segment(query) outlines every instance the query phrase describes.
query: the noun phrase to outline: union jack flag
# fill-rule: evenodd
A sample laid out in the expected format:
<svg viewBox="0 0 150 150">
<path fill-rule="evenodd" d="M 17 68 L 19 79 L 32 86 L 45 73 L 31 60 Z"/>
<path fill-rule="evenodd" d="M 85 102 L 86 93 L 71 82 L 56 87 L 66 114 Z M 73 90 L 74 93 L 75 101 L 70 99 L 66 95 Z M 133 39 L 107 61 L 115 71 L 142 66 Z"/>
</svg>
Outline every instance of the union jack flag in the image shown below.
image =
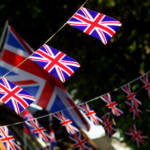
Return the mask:
<svg viewBox="0 0 150 150">
<path fill-rule="evenodd" d="M 132 136 L 132 140 L 131 138 L 132 141 L 136 141 L 138 147 L 139 147 L 141 142 L 141 144 L 144 143 L 144 139 L 148 138 L 145 136 L 140 135 L 142 134 L 142 131 L 138 130 L 137 132 L 136 126 L 134 123 L 133 128 L 129 128 L 129 132 L 126 132 L 127 135 Z"/>
<path fill-rule="evenodd" d="M 65 54 L 45 44 L 44 45 L 39 48 L 41 49 L 39 49 L 30 56 L 29 58 L 36 63 L 46 70 L 46 71 L 50 73 L 57 78 L 63 82 L 64 82 L 76 71 L 79 66 L 80 68 L 80 64 L 73 59 L 68 56 Z"/>
<path fill-rule="evenodd" d="M 79 131 L 70 119 L 66 116 L 64 112 L 57 112 L 54 114 L 52 115 L 57 118 L 60 122 L 61 125 L 64 126 L 69 134 L 73 134 L 73 135 Z"/>
<path fill-rule="evenodd" d="M 148 76 L 148 73 L 144 74 L 143 77 L 142 75 L 140 79 L 144 84 L 144 86 L 145 90 L 149 91 L 148 92 L 148 96 L 150 99 L 150 84 Z"/>
<path fill-rule="evenodd" d="M 87 103 L 79 105 L 79 107 L 81 110 L 86 116 L 86 118 L 87 116 L 89 120 L 95 125 L 97 125 L 102 124 L 102 120 L 97 116 L 96 112 L 92 109 L 91 109 Z"/>
<path fill-rule="evenodd" d="M 34 62 L 30 60 L 25 58 L 34 52 L 33 51 L 31 47 L 15 32 L 13 28 L 9 26 L 8 29 L 4 46 L 1 56 L 0 67 L 0 76 L 2 76 L 9 72 L 10 73 L 6 75 L 8 80 L 24 89 L 26 91 L 32 94 L 36 99 L 35 103 L 50 112 L 54 113 L 64 109 L 66 110 L 65 114 L 68 114 L 69 118 L 78 126 L 86 130 L 89 130 L 89 125 L 75 104 L 70 95 L 65 88 L 61 82 L 56 78 Z M 12 72 L 12 68 L 17 66 L 17 68 L 15 68 Z M 23 63 L 21 63 L 21 62 L 25 60 L 25 59 L 27 60 Z M 67 109 L 71 107 L 75 109 Z M 19 63 L 20 64 L 20 63 L 22 64 L 18 66 Z"/>
<path fill-rule="evenodd" d="M 106 45 L 107 43 L 115 33 L 117 30 L 121 25 L 122 24 L 118 21 L 112 18 L 101 13 L 96 12 L 92 10 L 82 7 L 71 17 L 71 19 L 66 23 L 80 30 L 85 33 L 94 37 L 98 39 L 104 44 Z"/>
<path fill-rule="evenodd" d="M 10 130 L 5 126 L 1 127 L 0 128 L 0 141 L 2 141 L 5 146 L 7 150 L 21 150 L 20 146 L 17 145 L 16 141 L 10 132 Z"/>
<path fill-rule="evenodd" d="M 32 103 L 35 101 L 35 98 L 21 88 L 22 87 L 17 86 L 6 79 L 7 78 L 2 77 L 0 80 L 0 101 L 4 103 L 13 109 L 14 109 L 14 111 L 18 114 L 19 114 L 25 109 Z"/>
<path fill-rule="evenodd" d="M 79 132 L 71 136 L 69 136 L 69 137 L 73 143 L 73 146 L 75 150 L 94 150 L 94 149 L 89 143 L 87 139 L 82 133 L 83 132 Z"/>
<path fill-rule="evenodd" d="M 142 104 L 136 97 L 136 94 L 133 92 L 132 92 L 129 84 L 127 84 L 121 87 L 121 89 L 127 94 L 127 98 L 129 101 L 130 99 L 132 103 L 135 107 L 136 108 L 140 107 L 138 106 Z"/>
<path fill-rule="evenodd" d="M 103 122 L 102 124 L 107 135 L 110 137 L 116 132 L 116 129 L 114 127 L 114 123 L 112 119 L 110 122 L 110 113 L 105 114 L 102 118 Z"/>
<path fill-rule="evenodd" d="M 133 119 L 134 121 L 136 117 L 139 117 L 139 113 L 141 113 L 141 110 L 137 108 L 131 103 L 127 101 L 125 103 L 130 106 L 129 112 L 132 112 L 133 114 Z"/>
<path fill-rule="evenodd" d="M 106 106 L 110 109 L 111 109 L 113 114 L 117 116 L 121 116 L 119 115 L 123 114 L 123 111 L 119 109 L 118 104 L 114 101 L 112 99 L 110 94 L 108 93 L 105 94 L 99 97 L 107 104 Z"/>
<path fill-rule="evenodd" d="M 29 127 L 30 131 L 34 137 L 38 138 L 39 139 L 44 142 L 49 142 L 50 141 L 49 136 L 49 135 L 44 127 L 41 126 L 37 119 L 33 118 L 35 119 L 32 119 L 25 121 L 25 124 Z"/>
</svg>

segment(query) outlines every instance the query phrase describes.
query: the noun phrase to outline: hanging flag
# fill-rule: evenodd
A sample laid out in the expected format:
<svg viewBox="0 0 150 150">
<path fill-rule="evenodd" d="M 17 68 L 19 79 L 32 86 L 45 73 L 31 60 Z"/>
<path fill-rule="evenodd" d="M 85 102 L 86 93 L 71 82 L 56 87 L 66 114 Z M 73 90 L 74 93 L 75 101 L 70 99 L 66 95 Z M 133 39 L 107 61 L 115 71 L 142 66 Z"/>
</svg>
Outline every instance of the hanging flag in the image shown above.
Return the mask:
<svg viewBox="0 0 150 150">
<path fill-rule="evenodd" d="M 25 109 L 32 103 L 35 101 L 35 98 L 31 95 L 25 91 L 20 87 L 12 83 L 5 78 L 3 76 L 0 80 L 0 101 L 4 103 L 13 109 L 14 109 L 14 111 L 18 114 L 19 114 Z"/>
<path fill-rule="evenodd" d="M 129 84 L 127 84 L 121 87 L 121 88 L 127 95 L 127 99 L 130 100 L 135 107 L 136 108 L 140 107 L 138 106 L 142 104 L 141 101 L 140 101 L 136 98 L 136 94 L 133 92 L 132 92 Z"/>
<path fill-rule="evenodd" d="M 70 139 L 73 143 L 73 149 L 76 150 L 94 150 L 94 149 L 89 143 L 87 139 L 82 133 L 83 132 L 79 132 L 71 136 L 69 136 Z"/>
<path fill-rule="evenodd" d="M 23 40 L 9 25 L 7 36 L 2 54 L 2 59 L 0 62 L 0 74 L 2 77 L 5 73 L 10 72 L 8 75 L 7 74 L 7 79 L 15 84 L 20 86 L 25 90 L 33 95 L 36 99 L 36 104 L 49 111 L 49 112 L 54 111 L 66 109 L 66 113 L 68 113 L 68 114 L 78 126 L 86 130 L 90 129 L 89 128 L 89 125 L 76 106 L 66 90 L 60 81 L 58 80 L 38 65 L 29 59 L 25 61 L 25 62 L 18 66 L 17 65 L 26 59 L 26 56 L 28 56 L 32 53 L 32 49 L 30 49 L 30 47 L 26 48 L 27 47 L 26 43 L 25 46 Z M 11 72 L 9 71 L 16 66 L 18 67 L 12 71 Z M 68 109 L 68 107 L 72 107 L 75 109 Z M 61 95 L 65 95 L 62 99 Z M 58 104 L 61 103 L 61 105 Z M 76 118 L 78 119 L 73 119 Z"/>
<path fill-rule="evenodd" d="M 30 128 L 30 132 L 31 132 L 33 136 L 39 139 L 44 142 L 50 142 L 49 136 L 45 128 L 40 125 L 37 119 L 34 118 L 34 119 L 29 120 L 25 121 L 25 124 Z"/>
<path fill-rule="evenodd" d="M 149 99 L 150 97 L 150 84 L 148 76 L 148 73 L 144 74 L 143 77 L 142 75 L 140 79 L 144 84 L 144 89 L 147 90 Z"/>
<path fill-rule="evenodd" d="M 45 44 L 44 45 L 39 48 L 41 49 L 39 49 L 32 54 L 33 55 L 29 57 L 30 59 L 39 65 L 48 72 L 50 73 L 61 81 L 64 82 L 76 71 L 79 66 L 80 68 L 80 64 L 73 59 L 68 56 L 65 54 Z"/>
<path fill-rule="evenodd" d="M 113 18 L 112 18 L 101 13 L 96 12 L 92 10 L 82 7 L 75 13 L 67 23 L 68 24 L 80 30 L 85 33 L 94 37 L 98 39 L 104 44 L 106 45 L 107 43 L 115 33 L 117 30 L 121 25 L 121 23 Z"/>
<path fill-rule="evenodd" d="M 97 125 L 102 124 L 102 120 L 97 116 L 96 112 L 92 109 L 91 109 L 87 103 L 79 105 L 80 110 L 84 113 L 87 118 L 95 125 Z"/>
<path fill-rule="evenodd" d="M 133 92 L 132 92 L 129 84 L 127 84 L 121 87 L 121 88 L 127 95 L 127 99 L 130 101 L 125 101 L 126 104 L 130 106 L 129 112 L 133 112 L 133 120 L 137 117 L 139 117 L 139 113 L 141 113 L 141 110 L 139 109 L 139 105 L 143 104 L 140 102 L 142 101 L 140 101 L 136 98 L 136 94 Z"/>
<path fill-rule="evenodd" d="M 20 146 L 17 145 L 16 141 L 10 131 L 6 126 L 1 126 L 0 129 L 0 141 L 2 141 L 2 142 L 6 148 L 8 150 L 21 150 Z"/>
<path fill-rule="evenodd" d="M 119 116 L 124 113 L 123 112 L 123 111 L 119 109 L 117 102 L 112 100 L 111 95 L 108 93 L 105 94 L 99 97 L 108 105 L 106 105 L 110 110 L 111 108 L 112 113 L 118 117 Z"/>
<path fill-rule="evenodd" d="M 45 128 L 41 126 L 37 119 L 33 117 L 31 113 L 29 111 L 25 110 L 22 115 L 25 121 L 25 127 L 27 126 L 29 129 L 31 134 L 35 137 L 39 139 L 44 142 L 50 142 L 49 134 L 47 132 Z"/>
<path fill-rule="evenodd" d="M 114 127 L 114 123 L 112 119 L 110 122 L 110 114 L 108 113 L 106 114 L 102 117 L 103 123 L 102 124 L 107 135 L 110 137 L 116 132 L 116 129 Z"/>
<path fill-rule="evenodd" d="M 57 118 L 60 122 L 61 125 L 65 127 L 68 133 L 73 135 L 74 134 L 78 132 L 79 131 L 73 122 L 66 116 L 64 112 L 57 112 L 54 114 L 52 115 Z"/>
<path fill-rule="evenodd" d="M 136 108 L 131 102 L 126 101 L 125 103 L 130 106 L 129 112 L 132 112 L 133 114 L 133 120 L 134 120 L 141 115 L 139 114 L 142 113 L 140 109 Z"/>
<path fill-rule="evenodd" d="M 138 148 L 140 145 L 140 144 L 144 143 L 144 139 L 148 138 L 145 136 L 140 135 L 142 134 L 142 131 L 140 130 L 137 131 L 136 126 L 134 123 L 133 128 L 129 128 L 129 132 L 126 132 L 127 135 L 132 136 L 131 140 L 134 141 L 136 141 Z"/>
</svg>

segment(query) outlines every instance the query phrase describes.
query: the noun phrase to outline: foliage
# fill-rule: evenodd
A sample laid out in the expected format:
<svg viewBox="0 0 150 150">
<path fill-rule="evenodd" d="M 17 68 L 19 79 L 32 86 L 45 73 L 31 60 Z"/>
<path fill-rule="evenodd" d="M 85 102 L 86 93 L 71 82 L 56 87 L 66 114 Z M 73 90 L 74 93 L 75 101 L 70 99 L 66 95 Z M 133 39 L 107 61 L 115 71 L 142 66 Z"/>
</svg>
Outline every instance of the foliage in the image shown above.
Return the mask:
<svg viewBox="0 0 150 150">
<path fill-rule="evenodd" d="M 128 0 L 117 0 L 119 1 L 111 0 L 89 0 L 85 6 L 90 9 L 97 11 L 122 21 L 122 27 L 117 32 L 110 42 L 105 46 L 98 40 L 82 33 L 81 32 L 66 25 L 48 44 L 66 53 L 70 56 L 78 61 L 81 65 L 81 68 L 64 84 L 70 92 L 75 91 L 73 98 L 82 101 L 86 101 L 110 91 L 128 82 L 141 75 L 141 73 L 149 71 L 150 58 L 149 60 L 150 48 L 149 40 L 150 38 L 149 26 L 150 20 L 150 1 L 146 0 L 145 1 L 135 0 L 130 1 Z M 69 18 L 80 6 L 85 1 L 81 0 L 72 1 L 68 0 L 57 0 L 53 1 L 43 0 L 45 1 L 36 0 L 32 1 L 26 0 L 18 1 L 20 0 L 6 0 L 0 2 L 0 30 L 2 33 L 2 27 L 7 19 L 9 20 L 9 24 L 36 50 L 38 48 L 66 22 Z M 128 129 L 132 123 L 136 123 L 139 129 L 141 129 L 148 137 L 150 129 L 149 118 L 149 114 L 144 111 L 147 108 L 150 103 L 147 98 L 147 95 L 143 91 L 137 93 L 143 103 L 142 109 L 143 113 L 140 118 L 139 118 L 132 122 L 131 116 L 128 112 L 128 107 L 124 104 L 125 96 L 122 96 L 123 92 L 118 91 L 118 93 L 115 92 L 115 98 L 119 98 L 116 100 L 120 105 L 120 107 L 125 111 L 124 117 L 116 118 L 117 127 L 121 130 L 121 134 Z M 91 105 L 101 117 L 107 110 L 104 103 L 101 100 L 91 103 Z M 134 149 L 138 149 L 135 143 L 131 142 L 130 138 L 123 135 L 124 139 Z M 149 149 L 150 138 L 149 137 L 140 149 Z M 133 84 L 139 84 L 138 82 Z"/>
</svg>

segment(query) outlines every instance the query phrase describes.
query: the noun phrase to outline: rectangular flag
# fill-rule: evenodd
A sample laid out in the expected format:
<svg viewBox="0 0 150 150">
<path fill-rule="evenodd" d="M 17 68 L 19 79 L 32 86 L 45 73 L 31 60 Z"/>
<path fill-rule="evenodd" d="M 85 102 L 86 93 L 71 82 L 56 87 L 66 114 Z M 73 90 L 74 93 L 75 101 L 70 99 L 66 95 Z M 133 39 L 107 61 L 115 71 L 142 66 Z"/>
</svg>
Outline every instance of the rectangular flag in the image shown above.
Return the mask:
<svg viewBox="0 0 150 150">
<path fill-rule="evenodd" d="M 104 44 L 106 45 L 107 43 L 115 33 L 121 25 L 121 23 L 115 19 L 98 12 L 82 7 L 71 17 L 71 19 L 66 23 L 76 28 L 85 33 L 94 37 L 98 39 Z"/>
<path fill-rule="evenodd" d="M 36 104 L 49 111 L 50 112 L 54 112 L 65 109 L 67 114 L 76 122 L 77 126 L 78 126 L 84 129 L 89 129 L 89 125 L 88 123 L 80 112 L 72 99 L 60 81 L 52 75 L 43 69 L 38 65 L 29 59 L 27 59 L 22 65 L 16 66 L 28 56 L 29 56 L 31 51 L 29 52 L 26 48 L 27 44 L 26 46 L 21 42 L 23 39 L 18 38 L 14 31 L 10 26 L 9 26 L 6 40 L 2 54 L 2 59 L 0 62 L 0 74 L 1 76 L 10 71 L 13 67 L 17 66 L 17 68 L 12 71 L 7 75 L 7 79 L 15 84 L 20 86 L 25 90 L 33 95 L 36 99 Z M 12 38 L 14 42 L 9 42 L 11 41 Z M 75 109 L 69 109 L 71 108 L 69 107 L 73 108 Z M 23 46 L 18 46 L 18 45 L 22 45 Z M 29 46 L 28 49 L 30 48 Z"/>
<path fill-rule="evenodd" d="M 39 49 L 32 54 L 33 55 L 29 57 L 30 59 L 39 65 L 48 72 L 50 73 L 61 81 L 64 82 L 76 71 L 79 66 L 80 68 L 80 64 L 73 59 L 68 56 L 60 51 L 49 46 L 45 44 L 44 45 L 39 48 L 41 49 Z"/>
<path fill-rule="evenodd" d="M 21 150 L 20 146 L 18 145 L 17 145 L 16 141 L 10 131 L 6 126 L 2 126 L 1 128 L 0 126 L 0 141 L 2 141 L 2 142 L 6 148 L 8 150 Z"/>
<path fill-rule="evenodd" d="M 27 127 L 30 131 L 31 134 L 35 137 L 39 139 L 44 142 L 50 142 L 50 136 L 47 132 L 45 128 L 41 126 L 37 119 L 33 117 L 31 113 L 29 111 L 25 110 L 24 110 L 22 115 L 25 121 L 25 127 Z"/>
<path fill-rule="evenodd" d="M 6 78 L 2 77 L 0 80 L 0 101 L 4 103 L 14 110 L 17 114 L 19 114 L 25 109 L 32 103 L 35 101 L 35 98 L 30 94 L 25 91 L 20 87 L 7 80 Z"/>
</svg>

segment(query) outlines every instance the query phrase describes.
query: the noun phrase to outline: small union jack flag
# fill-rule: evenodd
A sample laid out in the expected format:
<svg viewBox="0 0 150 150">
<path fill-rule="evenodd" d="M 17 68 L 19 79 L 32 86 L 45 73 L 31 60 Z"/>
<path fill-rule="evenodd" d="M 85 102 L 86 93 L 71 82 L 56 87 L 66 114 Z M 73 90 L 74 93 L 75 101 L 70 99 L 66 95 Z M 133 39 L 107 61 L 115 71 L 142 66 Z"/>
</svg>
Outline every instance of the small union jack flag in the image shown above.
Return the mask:
<svg viewBox="0 0 150 150">
<path fill-rule="evenodd" d="M 44 127 L 43 127 L 39 124 L 38 120 L 34 118 L 34 119 L 29 120 L 25 121 L 25 125 L 27 125 L 29 127 L 30 131 L 34 137 L 38 138 L 42 141 L 45 142 L 49 142 L 50 141 L 49 136 L 49 135 Z"/>
<path fill-rule="evenodd" d="M 0 80 L 0 101 L 4 103 L 13 109 L 14 109 L 17 114 L 19 114 L 25 109 L 32 103 L 35 101 L 35 98 L 21 88 L 22 87 L 17 86 L 6 79 L 7 78 L 2 77 Z"/>
<path fill-rule="evenodd" d="M 142 113 L 140 109 L 136 108 L 133 104 L 127 101 L 125 103 L 130 106 L 129 112 L 132 112 L 133 114 L 133 119 L 134 121 L 136 117 L 139 117 L 139 113 Z"/>
<path fill-rule="evenodd" d="M 108 93 L 105 94 L 99 97 L 107 104 L 106 106 L 110 109 L 111 109 L 113 114 L 117 116 L 121 116 L 119 115 L 123 114 L 123 111 L 119 109 L 119 107 L 117 103 L 118 102 L 113 101 L 110 94 Z"/>
<path fill-rule="evenodd" d="M 46 71 L 50 73 L 61 81 L 64 82 L 80 67 L 80 64 L 73 59 L 68 56 L 65 54 L 45 44 L 44 45 L 39 48 L 41 49 L 39 49 L 32 54 L 29 58 L 36 63 L 46 70 Z"/>
<path fill-rule="evenodd" d="M 95 125 L 97 125 L 102 124 L 102 120 L 97 116 L 96 112 L 92 109 L 91 109 L 87 103 L 79 105 L 80 110 L 86 115 L 86 118 L 87 116 L 89 120 Z"/>
<path fill-rule="evenodd" d="M 110 122 L 110 113 L 105 114 L 102 118 L 103 122 L 102 124 L 107 135 L 110 137 L 116 132 L 116 129 L 114 127 L 114 123 L 112 119 Z"/>
<path fill-rule="evenodd" d="M 5 146 L 7 150 L 21 150 L 20 146 L 17 145 L 16 141 L 10 132 L 10 130 L 5 126 L 1 127 L 0 128 L 0 141 L 2 141 Z"/>
<path fill-rule="evenodd" d="M 73 143 L 73 148 L 76 150 L 94 150 L 94 149 L 89 143 L 87 139 L 82 133 L 83 132 L 79 132 L 71 136 L 69 136 L 70 139 Z"/>
<path fill-rule="evenodd" d="M 52 115 L 57 118 L 60 122 L 61 125 L 64 126 L 69 134 L 73 134 L 73 135 L 79 131 L 73 123 L 64 113 L 65 112 L 58 112 Z"/>
<path fill-rule="evenodd" d="M 129 128 L 129 132 L 126 132 L 127 135 L 132 136 L 132 140 L 131 138 L 132 141 L 136 141 L 138 147 L 140 146 L 140 142 L 141 144 L 144 143 L 144 139 L 148 138 L 145 136 L 140 135 L 143 133 L 139 130 L 137 132 L 136 126 L 134 123 L 133 128 Z"/>
<path fill-rule="evenodd" d="M 130 99 L 132 103 L 137 109 L 138 107 L 138 106 L 142 104 L 141 101 L 140 101 L 136 98 L 136 94 L 133 92 L 132 92 L 129 84 L 127 84 L 121 87 L 121 89 L 127 94 L 127 98 L 129 101 Z"/>
<path fill-rule="evenodd" d="M 85 33 L 94 37 L 98 39 L 104 44 L 106 45 L 107 43 L 115 33 L 117 30 L 121 25 L 122 24 L 118 21 L 112 18 L 101 13 L 96 12 L 92 10 L 82 7 L 71 17 L 71 19 L 66 23 L 80 30 Z"/>
<path fill-rule="evenodd" d="M 144 84 L 145 91 L 146 89 L 148 92 L 148 96 L 150 99 L 150 84 L 148 76 L 148 74 L 144 74 L 140 79 Z"/>
</svg>

